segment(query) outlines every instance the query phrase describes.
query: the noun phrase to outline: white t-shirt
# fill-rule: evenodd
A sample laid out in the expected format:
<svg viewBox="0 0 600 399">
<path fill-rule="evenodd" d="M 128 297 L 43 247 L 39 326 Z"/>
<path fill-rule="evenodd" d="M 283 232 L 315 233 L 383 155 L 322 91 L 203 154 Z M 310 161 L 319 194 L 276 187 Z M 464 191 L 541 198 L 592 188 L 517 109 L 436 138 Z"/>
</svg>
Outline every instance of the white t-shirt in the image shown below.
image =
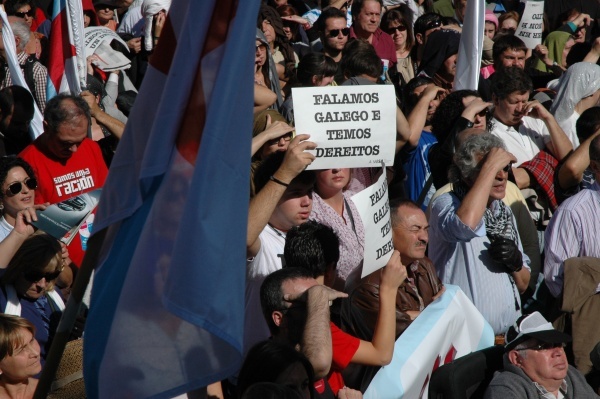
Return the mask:
<svg viewBox="0 0 600 399">
<path fill-rule="evenodd" d="M 247 276 L 246 281 L 245 304 L 244 343 L 244 355 L 255 344 L 270 337 L 270 333 L 262 312 L 260 300 L 260 287 L 266 276 L 282 268 L 282 259 L 285 243 L 285 233 L 274 229 L 268 224 L 259 235 L 259 239 L 261 243 L 260 249 L 254 258 L 248 260 L 247 265 Z"/>
<path fill-rule="evenodd" d="M 570 117 L 562 121 L 558 122 L 559 125 L 564 132 L 570 140 L 573 146 L 573 149 L 576 149 L 580 144 L 576 131 L 576 123 L 580 116 L 577 112 L 573 112 Z"/>
<path fill-rule="evenodd" d="M 518 167 L 523 163 L 532 159 L 551 141 L 551 136 L 545 124 L 542 120 L 524 116 L 517 130 L 513 127 L 505 125 L 495 118 L 492 119 L 493 125 L 491 133 L 504 141 L 508 151 L 518 159 L 514 166 Z"/>
</svg>

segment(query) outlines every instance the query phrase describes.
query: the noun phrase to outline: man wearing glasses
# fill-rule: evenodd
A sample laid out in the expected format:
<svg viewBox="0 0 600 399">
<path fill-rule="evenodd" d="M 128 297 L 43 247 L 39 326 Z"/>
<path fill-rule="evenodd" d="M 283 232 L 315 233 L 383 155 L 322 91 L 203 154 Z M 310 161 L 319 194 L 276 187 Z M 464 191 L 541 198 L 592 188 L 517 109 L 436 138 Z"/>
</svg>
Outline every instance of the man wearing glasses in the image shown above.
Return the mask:
<svg viewBox="0 0 600 399">
<path fill-rule="evenodd" d="M 44 115 L 44 133 L 18 155 L 32 166 L 38 179 L 38 186 L 35 199 L 36 203 L 57 203 L 103 186 L 108 172 L 99 145 L 88 137 L 88 127 L 91 116 L 89 107 L 83 98 L 76 96 L 61 94 L 56 96 L 48 102 Z M 78 233 L 69 246 L 69 251 L 71 258 L 76 265 L 80 265 L 84 254 Z"/>
<path fill-rule="evenodd" d="M 543 398 L 575 398 L 579 399 L 598 398 L 581 373 L 573 367 L 569 367 L 564 348 L 565 343 L 570 342 L 571 338 L 567 335 L 554 329 L 552 325 L 538 312 L 521 316 L 508 330 L 506 334 L 507 343 L 505 347 L 504 364 L 504 371 L 496 373 L 485 394 L 485 399 L 508 398 L 534 399 Z"/>
</svg>

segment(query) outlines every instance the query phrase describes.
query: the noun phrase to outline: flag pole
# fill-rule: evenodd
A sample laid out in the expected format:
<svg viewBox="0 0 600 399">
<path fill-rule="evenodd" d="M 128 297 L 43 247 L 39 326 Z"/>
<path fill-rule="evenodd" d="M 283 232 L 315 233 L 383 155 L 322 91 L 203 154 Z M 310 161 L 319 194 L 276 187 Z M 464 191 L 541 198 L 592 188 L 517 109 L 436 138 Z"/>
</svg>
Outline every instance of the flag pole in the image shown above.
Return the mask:
<svg viewBox="0 0 600 399">
<path fill-rule="evenodd" d="M 72 329 L 74 325 L 82 303 L 84 295 L 90 280 L 92 273 L 95 268 L 106 233 L 106 228 L 90 237 L 87 250 L 80 268 L 77 274 L 70 297 L 61 318 L 56 332 L 53 338 L 44 367 L 33 398 L 36 399 L 45 399 L 50 391 L 52 383 L 56 374 Z"/>
</svg>

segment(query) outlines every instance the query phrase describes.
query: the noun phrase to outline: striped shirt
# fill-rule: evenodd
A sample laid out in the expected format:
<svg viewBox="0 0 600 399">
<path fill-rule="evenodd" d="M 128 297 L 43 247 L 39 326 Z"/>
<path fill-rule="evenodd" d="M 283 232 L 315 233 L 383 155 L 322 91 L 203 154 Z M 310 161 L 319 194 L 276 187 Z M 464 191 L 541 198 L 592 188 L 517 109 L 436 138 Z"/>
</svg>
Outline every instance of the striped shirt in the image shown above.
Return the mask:
<svg viewBox="0 0 600 399">
<path fill-rule="evenodd" d="M 551 219 L 545 233 L 545 257 L 544 272 L 546 284 L 553 296 L 559 296 L 563 289 L 564 261 L 570 258 L 586 256 L 600 258 L 600 186 L 597 182 L 592 185 L 591 189 L 584 190 L 562 203 Z"/>
</svg>

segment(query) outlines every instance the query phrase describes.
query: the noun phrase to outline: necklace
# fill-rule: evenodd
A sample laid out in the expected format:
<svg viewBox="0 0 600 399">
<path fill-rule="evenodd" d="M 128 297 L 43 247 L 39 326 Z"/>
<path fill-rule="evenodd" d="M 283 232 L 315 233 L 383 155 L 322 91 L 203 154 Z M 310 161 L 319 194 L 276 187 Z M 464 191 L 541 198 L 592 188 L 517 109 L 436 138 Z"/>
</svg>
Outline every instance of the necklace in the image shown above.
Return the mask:
<svg viewBox="0 0 600 399">
<path fill-rule="evenodd" d="M 275 228 L 269 223 L 267 225 L 280 237 L 285 241 L 286 236 L 282 234 L 282 232 Z"/>
</svg>

